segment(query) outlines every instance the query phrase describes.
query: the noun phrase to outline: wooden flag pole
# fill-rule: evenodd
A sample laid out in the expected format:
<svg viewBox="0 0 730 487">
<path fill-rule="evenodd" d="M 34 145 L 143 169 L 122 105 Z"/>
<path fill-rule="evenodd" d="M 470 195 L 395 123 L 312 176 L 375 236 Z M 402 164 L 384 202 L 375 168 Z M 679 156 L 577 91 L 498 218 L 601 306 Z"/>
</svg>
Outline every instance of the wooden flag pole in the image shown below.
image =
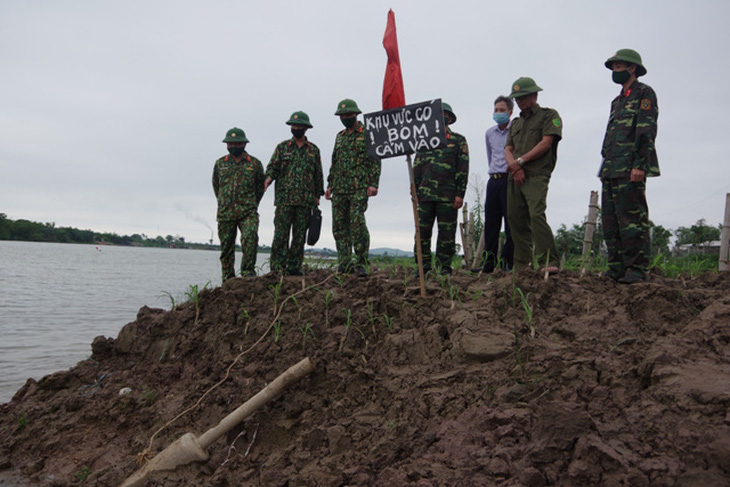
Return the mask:
<svg viewBox="0 0 730 487">
<path fill-rule="evenodd" d="M 416 251 L 418 270 L 420 285 L 420 293 L 422 297 L 426 297 L 425 288 L 425 282 L 421 241 L 420 228 L 418 214 L 418 200 L 415 182 L 411 154 L 406 155 L 408 167 L 411 192 L 411 196 L 416 234 Z"/>
</svg>

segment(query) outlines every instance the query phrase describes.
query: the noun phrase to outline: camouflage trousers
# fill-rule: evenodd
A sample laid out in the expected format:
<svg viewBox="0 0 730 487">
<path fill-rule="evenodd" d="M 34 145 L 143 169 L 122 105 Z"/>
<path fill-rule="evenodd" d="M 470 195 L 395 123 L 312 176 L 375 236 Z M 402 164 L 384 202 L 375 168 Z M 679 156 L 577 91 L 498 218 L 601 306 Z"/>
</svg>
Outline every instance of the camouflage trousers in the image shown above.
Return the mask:
<svg viewBox="0 0 730 487">
<path fill-rule="evenodd" d="M 255 267 L 258 248 L 258 236 L 259 216 L 257 212 L 252 212 L 244 218 L 240 220 L 226 220 L 218 221 L 218 234 L 221 247 L 221 253 L 220 257 L 223 282 L 227 279 L 235 277 L 235 245 L 238 229 L 241 234 L 240 239 L 242 248 L 241 275 L 251 274 L 255 273 Z"/>
<path fill-rule="evenodd" d="M 559 260 L 552 230 L 547 221 L 546 214 L 547 205 L 546 203 L 550 176 L 533 175 L 525 179 L 524 184 L 520 186 L 515 183 L 510 175 L 508 182 L 507 197 L 507 211 L 508 221 L 514 246 L 513 264 L 515 269 L 533 268 L 533 256 L 540 268 L 546 265 L 558 266 Z"/>
<path fill-rule="evenodd" d="M 307 227 L 311 209 L 303 206 L 276 205 L 274 223 L 275 227 L 270 259 L 270 270 L 277 272 L 301 270 L 303 259 Z M 289 240 L 291 230 L 291 243 Z"/>
<path fill-rule="evenodd" d="M 452 261 L 455 254 L 455 241 L 458 213 L 452 202 L 440 202 L 428 201 L 419 203 L 418 214 L 424 272 L 428 272 L 431 268 L 432 264 L 431 242 L 434 222 L 437 221 L 438 232 L 436 250 L 436 264 L 440 270 L 452 270 Z M 414 255 L 418 248 L 414 247 Z"/>
<path fill-rule="evenodd" d="M 645 181 L 633 183 L 627 178 L 602 179 L 602 194 L 601 215 L 604 237 L 608 252 L 608 264 L 610 269 L 621 276 L 630 271 L 643 277 L 648 269 L 650 250 L 650 229 L 648 211 L 648 206 L 645 194 Z"/>
<path fill-rule="evenodd" d="M 363 192 L 355 194 L 333 194 L 332 199 L 333 223 L 333 235 L 335 239 L 339 266 L 348 268 L 352 266 L 352 256 L 354 247 L 355 265 L 362 266 L 367 265 L 370 239 L 365 217 L 368 204 L 367 193 Z"/>
</svg>

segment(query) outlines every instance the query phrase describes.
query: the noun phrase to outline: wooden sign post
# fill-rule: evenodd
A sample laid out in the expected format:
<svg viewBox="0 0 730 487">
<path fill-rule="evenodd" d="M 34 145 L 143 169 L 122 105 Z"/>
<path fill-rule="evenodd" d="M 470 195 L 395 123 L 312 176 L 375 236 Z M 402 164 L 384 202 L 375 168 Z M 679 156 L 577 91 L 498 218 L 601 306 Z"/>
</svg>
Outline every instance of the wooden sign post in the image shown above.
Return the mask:
<svg viewBox="0 0 730 487">
<path fill-rule="evenodd" d="M 382 159 L 406 155 L 409 174 L 411 195 L 416 233 L 416 253 L 420 283 L 421 296 L 425 297 L 425 284 L 419 222 L 418 217 L 418 201 L 411 156 L 415 153 L 437 149 L 446 144 L 446 134 L 441 99 L 427 101 L 363 115 L 363 121 L 367 135 L 368 153 L 371 157 Z"/>
</svg>

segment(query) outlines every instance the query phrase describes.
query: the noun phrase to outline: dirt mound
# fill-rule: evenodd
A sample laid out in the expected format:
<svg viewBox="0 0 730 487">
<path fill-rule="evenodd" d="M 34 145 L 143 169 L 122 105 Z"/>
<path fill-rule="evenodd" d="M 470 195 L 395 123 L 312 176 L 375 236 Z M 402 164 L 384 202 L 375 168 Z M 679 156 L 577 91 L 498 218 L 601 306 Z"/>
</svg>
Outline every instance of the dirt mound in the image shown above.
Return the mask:
<svg viewBox="0 0 730 487">
<path fill-rule="evenodd" d="M 168 312 L 144 307 L 116 338 L 96 338 L 92 358 L 69 370 L 26 383 L 10 403 L 0 406 L 0 468 L 18 473 L 33 484 L 64 485 L 83 479 L 90 485 L 118 485 L 138 468 L 137 455 L 147 447 L 151 435 L 221 380 L 236 357 L 256 343 L 231 369 L 230 377 L 206 396 L 199 407 L 163 430 L 154 441 L 154 453 L 189 431 L 199 435 L 306 355 L 313 360 L 316 370 L 210 447 L 210 461 L 154 475 L 149 485 L 251 485 L 274 486 L 393 485 L 433 486 L 440 485 L 730 485 L 730 274 L 707 274 L 691 281 L 653 276 L 650 282 L 629 286 L 564 271 L 546 281 L 533 272 L 487 276 L 455 275 L 451 280 L 429 279 L 426 298 L 420 297 L 417 281 L 398 268 L 361 279 L 315 271 L 305 278 L 234 279 Z M 117 393 L 126 386 L 133 391 L 124 397 Z"/>
</svg>

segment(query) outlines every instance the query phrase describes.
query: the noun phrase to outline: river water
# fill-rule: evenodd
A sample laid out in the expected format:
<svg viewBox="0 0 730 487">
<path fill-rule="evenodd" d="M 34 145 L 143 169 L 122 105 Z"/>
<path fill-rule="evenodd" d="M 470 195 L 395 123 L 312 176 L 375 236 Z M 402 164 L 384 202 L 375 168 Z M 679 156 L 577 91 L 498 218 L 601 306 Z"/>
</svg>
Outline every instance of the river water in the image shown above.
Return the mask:
<svg viewBox="0 0 730 487">
<path fill-rule="evenodd" d="M 142 306 L 170 309 L 171 305 L 169 294 L 178 302 L 186 301 L 185 292 L 195 285 L 202 290 L 205 285 L 216 287 L 221 283 L 218 251 L 148 248 L 0 241 L 0 403 L 9 401 L 30 376 L 36 380 L 50 373 L 67 369 L 91 356 L 91 343 L 97 335 L 115 337 L 124 325 L 135 320 L 137 312 Z M 258 254 L 257 266 L 266 273 L 268 254 Z M 240 252 L 237 252 L 237 267 L 240 262 Z"/>
</svg>

